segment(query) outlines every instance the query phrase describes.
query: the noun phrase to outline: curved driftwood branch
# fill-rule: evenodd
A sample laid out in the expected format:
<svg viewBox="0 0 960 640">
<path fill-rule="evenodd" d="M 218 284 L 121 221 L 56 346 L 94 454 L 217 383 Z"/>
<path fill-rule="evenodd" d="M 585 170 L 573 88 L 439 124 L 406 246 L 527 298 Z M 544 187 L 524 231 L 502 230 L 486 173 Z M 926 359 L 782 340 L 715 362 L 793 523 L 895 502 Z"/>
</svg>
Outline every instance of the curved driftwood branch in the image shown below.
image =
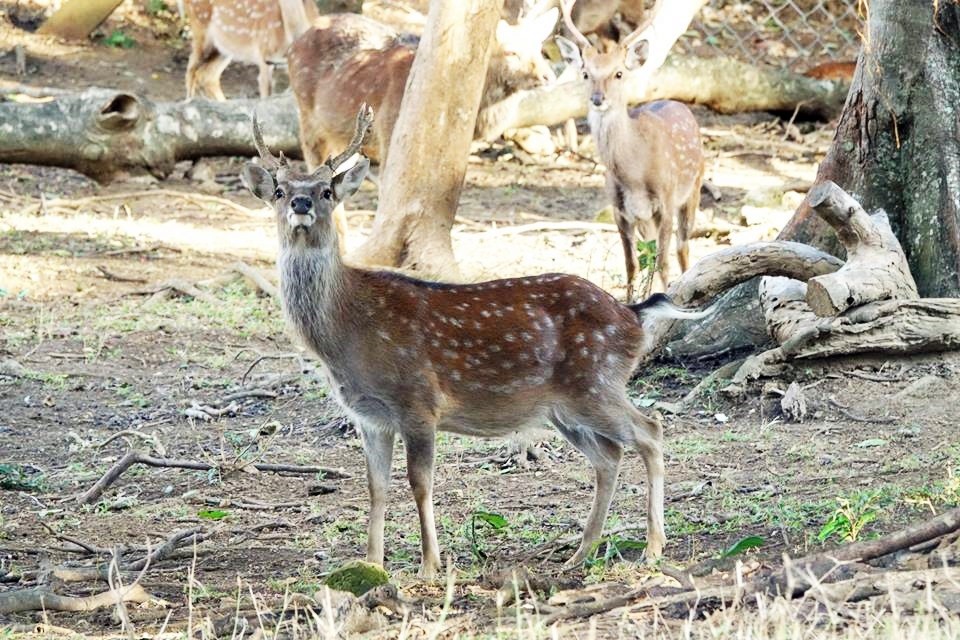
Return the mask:
<svg viewBox="0 0 960 640">
<path fill-rule="evenodd" d="M 0 614 L 7 614 L 28 611 L 51 610 L 73 612 L 91 611 L 100 608 L 115 605 L 121 602 L 129 602 L 144 603 L 156 600 L 137 583 L 89 596 L 83 597 L 64 596 L 52 592 L 46 587 L 12 591 L 0 594 Z"/>
<path fill-rule="evenodd" d="M 887 215 L 883 210 L 869 216 L 855 199 L 830 180 L 813 187 L 808 196 L 808 204 L 834 229 L 847 252 L 847 263 L 835 273 L 813 278 L 808 283 L 806 301 L 816 314 L 823 317 L 832 317 L 850 308 L 874 301 L 888 299 L 918 299 L 917 288 L 900 244 L 890 227 Z"/>
</svg>

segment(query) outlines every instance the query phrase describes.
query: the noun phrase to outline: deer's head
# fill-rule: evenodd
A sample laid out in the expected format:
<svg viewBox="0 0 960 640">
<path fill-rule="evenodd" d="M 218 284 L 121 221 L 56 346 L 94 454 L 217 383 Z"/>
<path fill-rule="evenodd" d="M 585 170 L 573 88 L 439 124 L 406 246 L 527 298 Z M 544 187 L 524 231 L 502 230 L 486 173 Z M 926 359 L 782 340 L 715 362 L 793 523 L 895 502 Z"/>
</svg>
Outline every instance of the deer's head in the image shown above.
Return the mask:
<svg viewBox="0 0 960 640">
<path fill-rule="evenodd" d="M 543 43 L 554 31 L 558 16 L 556 8 L 545 10 L 525 8 L 515 25 L 500 19 L 497 26 L 494 51 L 491 58 L 488 74 L 488 85 L 504 86 L 507 93 L 518 90 L 531 88 L 552 82 L 557 77 L 542 52 Z"/>
<path fill-rule="evenodd" d="M 649 49 L 649 41 L 637 38 L 648 25 L 644 24 L 621 40 L 618 46 L 613 47 L 608 51 L 601 51 L 590 42 L 575 26 L 570 15 L 574 0 L 561 0 L 564 21 L 576 43 L 562 36 L 556 36 L 556 42 L 566 63 L 580 70 L 582 77 L 590 83 L 589 107 L 593 110 L 602 112 L 614 105 L 625 106 L 627 102 L 627 83 L 631 73 L 643 65 L 646 60 Z"/>
<path fill-rule="evenodd" d="M 261 163 L 247 163 L 241 173 L 242 182 L 255 196 L 273 207 L 277 217 L 279 239 L 283 247 L 306 246 L 336 248 L 337 236 L 332 216 L 335 207 L 358 189 L 369 168 L 369 160 L 363 156 L 345 171 L 339 171 L 359 150 L 373 119 L 372 109 L 364 104 L 358 112 L 354 137 L 347 149 L 337 156 L 330 158 L 312 173 L 301 173 L 291 166 L 281 153 L 279 158 L 271 153 L 264 143 L 256 115 L 253 120 L 254 136 Z"/>
</svg>

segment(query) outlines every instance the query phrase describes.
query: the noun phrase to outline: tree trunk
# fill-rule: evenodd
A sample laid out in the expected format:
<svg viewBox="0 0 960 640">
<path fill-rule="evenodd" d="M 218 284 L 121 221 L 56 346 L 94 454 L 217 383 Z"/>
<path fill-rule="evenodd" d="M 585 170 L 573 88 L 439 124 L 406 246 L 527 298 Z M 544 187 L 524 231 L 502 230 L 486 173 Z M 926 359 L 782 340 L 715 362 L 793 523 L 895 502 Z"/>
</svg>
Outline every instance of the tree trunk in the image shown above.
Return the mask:
<svg viewBox="0 0 960 640">
<path fill-rule="evenodd" d="M 85 39 L 121 4 L 122 0 L 67 0 L 62 7 L 46 20 L 40 27 L 37 32 L 41 34 L 52 35 L 67 39 Z"/>
<path fill-rule="evenodd" d="M 802 115 L 823 118 L 833 117 L 840 112 L 847 92 L 847 83 L 840 81 L 817 80 L 785 71 L 759 68 L 730 58 L 721 57 L 705 59 L 688 56 L 673 56 L 649 77 L 643 71 L 631 79 L 631 101 L 637 103 L 666 98 L 705 105 L 721 113 L 736 113 L 750 111 L 778 111 L 791 112 L 797 108 Z M 582 80 L 518 92 L 480 112 L 477 128 L 478 137 L 485 140 L 495 140 L 507 129 L 539 124 L 554 125 L 571 118 L 586 117 L 588 84 Z"/>
<path fill-rule="evenodd" d="M 294 157 L 300 157 L 296 111 L 290 94 L 262 100 L 154 102 L 142 95 L 91 88 L 83 93 L 66 95 L 48 102 L 26 104 L 0 103 L 0 163 L 25 163 L 68 167 L 104 182 L 121 172 L 147 171 L 162 178 L 169 173 L 177 161 L 212 155 L 255 155 L 250 116 L 256 110 L 264 127 L 264 135 L 270 148 Z"/>
<path fill-rule="evenodd" d="M 866 210 L 882 209 L 889 213 L 891 225 L 902 245 L 921 297 L 960 297 L 960 7 L 954 2 L 930 2 L 926 0 L 874 0 L 870 5 L 868 33 L 832 148 L 819 169 L 817 183 L 829 179 L 856 196 Z M 839 248 L 833 231 L 807 206 L 803 205 L 779 237 L 810 244 L 834 252 Z"/>
<path fill-rule="evenodd" d="M 350 259 L 366 264 L 406 267 L 433 276 L 456 276 L 457 271 L 452 249 L 450 233 L 463 182 L 491 48 L 491 42 L 504 0 L 432 0 L 426 30 L 418 48 L 390 145 L 391 152 L 382 173 L 379 205 L 371 236 Z"/>
</svg>

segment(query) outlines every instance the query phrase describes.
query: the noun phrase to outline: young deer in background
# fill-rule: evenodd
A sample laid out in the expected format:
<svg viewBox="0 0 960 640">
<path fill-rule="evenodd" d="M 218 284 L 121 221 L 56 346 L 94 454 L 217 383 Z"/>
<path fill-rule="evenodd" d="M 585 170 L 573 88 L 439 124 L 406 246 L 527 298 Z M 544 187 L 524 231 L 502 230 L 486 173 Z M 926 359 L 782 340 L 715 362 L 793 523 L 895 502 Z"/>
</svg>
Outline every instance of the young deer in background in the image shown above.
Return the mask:
<svg viewBox="0 0 960 640">
<path fill-rule="evenodd" d="M 246 187 L 275 209 L 280 245 L 278 259 L 284 313 L 290 327 L 324 363 L 331 391 L 360 430 L 366 459 L 371 506 L 366 559 L 382 564 L 384 556 L 384 520 L 394 441 L 398 435 L 405 443 L 408 477 L 419 514 L 422 548 L 421 576 L 432 577 L 441 566 L 432 503 L 435 436 L 438 430 L 483 437 L 501 437 L 549 423 L 588 458 L 596 473 L 595 494 L 581 543 L 570 562 L 582 562 L 600 535 L 615 487 L 624 446 L 639 449 L 647 470 L 647 554 L 658 557 L 664 545 L 662 428 L 659 421 L 641 414 L 626 396 L 625 386 L 644 347 L 643 320 L 653 316 L 692 318 L 706 315 L 681 311 L 660 294 L 639 305 L 625 306 L 588 281 L 569 275 L 554 274 L 460 285 L 422 281 L 393 272 L 355 269 L 342 261 L 330 212 L 359 187 L 370 162 L 365 158 L 341 174 L 337 169 L 360 148 L 373 114 L 364 106 L 357 117 L 355 134 L 348 148 L 310 173 L 299 173 L 265 149 L 256 121 L 253 132 L 263 165 L 247 164 L 241 174 Z"/>
<path fill-rule="evenodd" d="M 338 14 L 323 17 L 317 24 L 294 43 L 288 55 L 290 82 L 298 105 L 302 147 L 309 168 L 318 167 L 332 150 L 347 145 L 353 130 L 354 116 L 362 103 L 371 105 L 378 116 L 364 153 L 384 166 L 388 147 L 416 50 L 415 39 L 401 35 L 381 23 L 357 14 Z M 555 79 L 554 72 L 542 55 L 542 44 L 553 32 L 558 16 L 556 7 L 547 11 L 523 17 L 514 25 L 501 20 L 498 24 L 480 108 L 498 101 L 512 93 L 544 84 Z"/>
<path fill-rule="evenodd" d="M 257 65 L 259 69 L 259 90 L 261 99 L 270 95 L 272 80 L 272 63 L 283 59 L 291 43 L 305 31 L 319 16 L 314 0 L 185 0 L 184 6 L 192 34 L 191 52 L 186 73 L 187 100 L 193 98 L 199 91 L 216 100 L 225 100 L 219 79 L 227 65 L 234 60 Z"/>
<path fill-rule="evenodd" d="M 704 170 L 704 157 L 698 124 L 689 109 L 681 103 L 673 101 L 657 101 L 632 109 L 628 107 L 628 79 L 630 72 L 642 65 L 648 44 L 646 40 L 636 40 L 646 25 L 642 25 L 623 39 L 619 46 L 608 52 L 598 51 L 575 26 L 570 16 L 573 0 L 561 0 L 564 22 L 578 44 L 558 35 L 556 41 L 566 62 L 582 69 L 583 77 L 590 82 L 589 123 L 601 160 L 607 166 L 606 185 L 615 210 L 615 217 L 625 253 L 628 302 L 633 302 L 635 281 L 639 265 L 634 237 L 636 226 L 641 225 L 642 237 L 657 240 L 655 268 L 665 289 L 669 283 L 668 254 L 676 218 L 677 254 L 682 271 L 688 268 L 688 239 L 694 225 Z"/>
</svg>

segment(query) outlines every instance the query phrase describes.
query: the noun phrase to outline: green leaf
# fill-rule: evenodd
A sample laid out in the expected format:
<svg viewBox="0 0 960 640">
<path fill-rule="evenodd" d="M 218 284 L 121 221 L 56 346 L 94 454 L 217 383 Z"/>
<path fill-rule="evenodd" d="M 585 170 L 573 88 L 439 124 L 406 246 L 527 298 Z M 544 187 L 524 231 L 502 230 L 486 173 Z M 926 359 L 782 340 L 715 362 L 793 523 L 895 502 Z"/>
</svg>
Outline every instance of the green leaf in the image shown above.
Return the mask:
<svg viewBox="0 0 960 640">
<path fill-rule="evenodd" d="M 765 543 L 764 538 L 757 536 L 749 536 L 739 540 L 723 552 L 720 557 L 723 558 L 729 558 L 741 554 L 750 549 L 762 547 Z"/>
<path fill-rule="evenodd" d="M 855 447 L 862 448 L 881 447 L 887 445 L 887 440 L 880 438 L 871 438 L 859 442 L 854 445 Z"/>
<path fill-rule="evenodd" d="M 201 509 L 197 514 L 199 518 L 211 520 L 220 520 L 229 516 L 229 512 L 224 510 L 212 509 Z"/>
<path fill-rule="evenodd" d="M 505 517 L 499 514 L 481 511 L 473 512 L 473 519 L 484 522 L 496 530 L 504 528 L 509 524 Z"/>
</svg>

